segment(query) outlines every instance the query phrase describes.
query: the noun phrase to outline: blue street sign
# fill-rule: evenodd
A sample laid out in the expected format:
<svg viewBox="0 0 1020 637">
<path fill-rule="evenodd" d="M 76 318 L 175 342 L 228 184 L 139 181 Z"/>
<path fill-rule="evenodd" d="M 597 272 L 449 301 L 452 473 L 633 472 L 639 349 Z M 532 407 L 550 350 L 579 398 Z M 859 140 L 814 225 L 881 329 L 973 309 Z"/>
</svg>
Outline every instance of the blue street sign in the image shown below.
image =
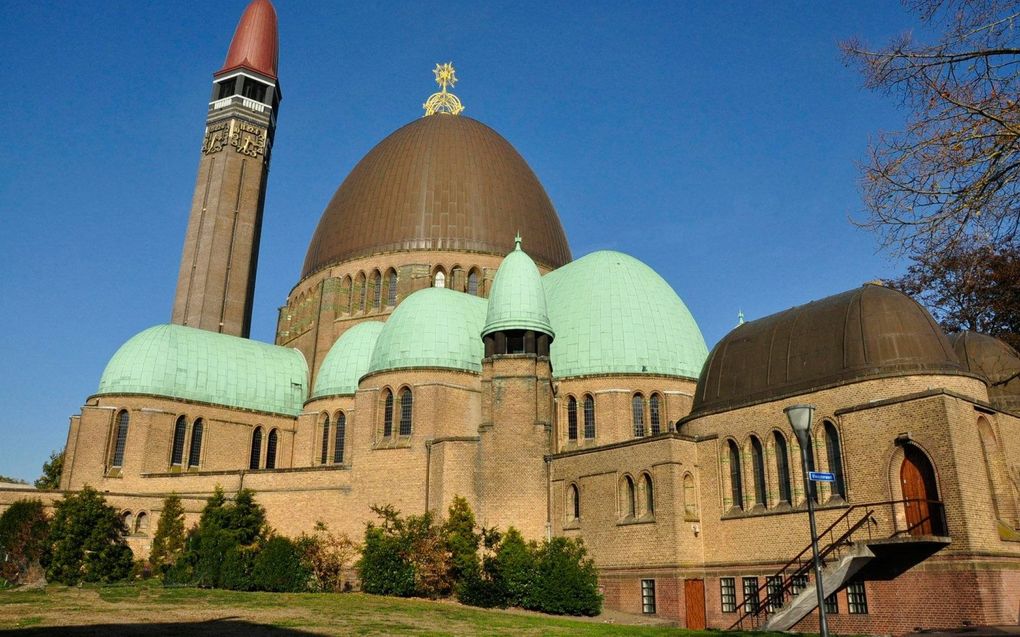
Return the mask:
<svg viewBox="0 0 1020 637">
<path fill-rule="evenodd" d="M 809 478 L 811 481 L 826 482 L 835 482 L 835 477 L 833 473 L 825 472 L 809 472 Z"/>
</svg>

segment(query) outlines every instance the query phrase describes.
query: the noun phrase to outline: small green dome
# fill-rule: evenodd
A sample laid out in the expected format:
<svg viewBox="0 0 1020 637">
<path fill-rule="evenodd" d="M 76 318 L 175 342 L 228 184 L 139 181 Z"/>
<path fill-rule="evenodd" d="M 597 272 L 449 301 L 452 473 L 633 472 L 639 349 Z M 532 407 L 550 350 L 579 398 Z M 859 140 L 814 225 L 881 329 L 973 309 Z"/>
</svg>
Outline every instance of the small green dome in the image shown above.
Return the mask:
<svg viewBox="0 0 1020 637">
<path fill-rule="evenodd" d="M 372 355 L 369 372 L 419 367 L 437 367 L 480 372 L 483 355 L 483 345 L 480 334 L 485 321 L 486 301 L 479 297 L 442 288 L 428 288 L 413 293 L 398 305 L 382 329 Z"/>
<path fill-rule="evenodd" d="M 482 332 L 483 336 L 493 332 L 512 329 L 533 330 L 553 336 L 553 331 L 549 321 L 545 294 L 540 273 L 534 262 L 521 248 L 520 236 L 517 237 L 515 249 L 506 256 L 496 273 L 489 297 L 486 322 Z"/>
<path fill-rule="evenodd" d="M 697 379 L 708 353 L 702 334 L 689 310 L 668 283 L 645 264 L 627 255 L 613 251 L 597 251 L 543 276 L 551 323 L 557 334 L 550 351 L 554 377 L 560 378 L 599 374 L 658 374 Z"/>
<path fill-rule="evenodd" d="M 178 325 L 157 325 L 137 334 L 122 345 L 110 360 L 102 374 L 97 395 L 120 394 L 140 394 L 182 399 L 259 411 L 295 416 L 301 412 L 307 391 L 308 368 L 304 357 L 298 350 L 271 345 L 251 340 Z"/>
<path fill-rule="evenodd" d="M 345 331 L 330 349 L 319 370 L 311 398 L 319 398 L 324 396 L 351 395 L 356 392 L 360 378 L 368 371 L 373 351 L 379 336 L 385 324 L 378 321 L 367 321 L 358 324 Z"/>
</svg>

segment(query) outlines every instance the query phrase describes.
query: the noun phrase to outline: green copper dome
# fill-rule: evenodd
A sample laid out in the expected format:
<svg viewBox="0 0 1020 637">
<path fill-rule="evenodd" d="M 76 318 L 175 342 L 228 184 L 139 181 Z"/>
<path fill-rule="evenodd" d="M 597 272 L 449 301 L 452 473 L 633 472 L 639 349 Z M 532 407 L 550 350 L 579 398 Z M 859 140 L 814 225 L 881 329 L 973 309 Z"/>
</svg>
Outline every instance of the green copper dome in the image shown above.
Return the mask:
<svg viewBox="0 0 1020 637">
<path fill-rule="evenodd" d="M 520 236 L 517 237 L 515 249 L 506 256 L 497 271 L 489 297 L 485 326 L 482 331 L 482 336 L 497 331 L 514 329 L 531 330 L 553 335 L 548 315 L 545 294 L 540 273 L 534 262 L 521 248 Z"/>
<path fill-rule="evenodd" d="M 342 336 L 332 346 L 319 369 L 311 398 L 341 395 L 351 395 L 356 392 L 360 378 L 368 371 L 373 351 L 385 323 L 377 321 L 367 321 L 358 324 L 344 332 Z"/>
<path fill-rule="evenodd" d="M 545 275 L 543 279 L 551 323 L 557 334 L 550 351 L 554 377 L 560 378 L 599 374 L 659 374 L 696 379 L 708 354 L 701 332 L 688 309 L 667 282 L 645 264 L 627 255 L 613 251 L 597 251 Z"/>
<path fill-rule="evenodd" d="M 307 391 L 308 368 L 303 355 L 297 350 L 178 325 L 158 325 L 141 332 L 122 345 L 110 360 L 102 374 L 97 395 L 116 394 L 141 394 L 182 399 L 259 411 L 295 416 L 301 412 Z"/>
<path fill-rule="evenodd" d="M 399 304 L 383 327 L 372 355 L 369 372 L 418 367 L 438 367 L 480 372 L 483 355 L 483 344 L 480 336 L 486 314 L 486 301 L 478 297 L 442 288 L 428 288 L 412 294 Z"/>
</svg>

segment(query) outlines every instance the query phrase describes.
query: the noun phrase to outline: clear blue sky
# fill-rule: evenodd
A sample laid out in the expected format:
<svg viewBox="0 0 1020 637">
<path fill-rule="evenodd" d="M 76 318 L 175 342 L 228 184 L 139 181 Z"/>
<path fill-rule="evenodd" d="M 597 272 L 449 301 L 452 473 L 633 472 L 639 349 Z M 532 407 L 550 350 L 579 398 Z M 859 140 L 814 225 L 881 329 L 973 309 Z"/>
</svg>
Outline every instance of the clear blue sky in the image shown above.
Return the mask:
<svg viewBox="0 0 1020 637">
<path fill-rule="evenodd" d="M 865 92 L 857 75 L 842 65 L 836 42 L 857 34 L 879 43 L 916 25 L 914 17 L 893 2 L 833 3 L 548 3 L 316 3 L 276 0 L 280 26 L 282 103 L 267 199 L 253 321 L 253 337 L 272 342 L 277 310 L 298 278 L 308 242 L 324 206 L 352 166 L 385 135 L 422 114 L 419 106 L 433 90 L 431 67 L 452 59 L 461 81 L 456 88 L 470 115 L 495 128 L 521 151 L 541 180 L 560 214 L 575 257 L 603 247 L 624 251 L 646 262 L 666 278 L 690 307 L 710 347 L 734 326 L 740 308 L 751 319 L 901 272 L 904 265 L 878 252 L 876 239 L 847 221 L 861 209 L 856 167 L 876 131 L 901 128 L 904 117 L 890 98 Z M 193 3 L 0 1 L 0 55 L 4 90 L 0 109 L 0 473 L 34 480 L 49 452 L 65 443 L 68 419 L 95 390 L 104 365 L 120 344 L 146 327 L 168 321 L 194 182 L 212 73 L 219 68 L 246 0 Z"/>
</svg>

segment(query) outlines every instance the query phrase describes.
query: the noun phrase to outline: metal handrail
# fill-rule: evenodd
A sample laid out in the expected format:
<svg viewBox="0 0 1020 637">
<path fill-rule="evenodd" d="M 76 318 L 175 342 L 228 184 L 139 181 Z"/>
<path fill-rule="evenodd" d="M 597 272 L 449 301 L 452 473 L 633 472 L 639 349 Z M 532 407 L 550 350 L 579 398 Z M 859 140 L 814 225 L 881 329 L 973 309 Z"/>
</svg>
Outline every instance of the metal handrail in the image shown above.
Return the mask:
<svg viewBox="0 0 1020 637">
<path fill-rule="evenodd" d="M 828 536 L 830 541 L 819 553 L 819 560 L 824 564 L 827 557 L 842 546 L 852 544 L 851 537 L 853 533 L 866 523 L 874 520 L 874 509 L 881 506 L 919 502 L 926 502 L 930 508 L 939 511 L 938 519 L 930 514 L 922 520 L 904 529 L 896 531 L 889 537 L 894 537 L 911 531 L 927 522 L 939 521 L 943 530 L 947 529 L 943 505 L 940 500 L 905 499 L 880 501 L 851 505 L 825 529 L 818 534 L 819 541 Z M 730 626 L 730 630 L 743 627 L 743 622 L 747 619 L 751 620 L 753 628 L 758 627 L 761 616 L 768 617 L 769 607 L 775 603 L 776 593 L 768 594 L 769 578 L 780 577 L 778 596 L 780 602 L 785 601 L 787 592 L 792 591 L 794 580 L 799 577 L 804 576 L 813 569 L 813 561 L 804 561 L 805 556 L 812 548 L 810 543 L 808 546 L 771 576 L 765 578 L 765 583 L 758 586 L 753 597 L 747 597 L 735 607 L 735 613 L 744 609 L 743 614 Z M 856 510 L 864 508 L 870 509 L 857 522 L 851 525 L 847 519 Z M 835 539 L 831 539 L 834 529 L 846 520 L 848 529 Z M 787 571 L 796 564 L 798 568 L 787 576 Z M 748 602 L 755 603 L 755 608 L 746 608 Z M 871 526 L 868 525 L 868 539 L 871 540 Z M 763 604 L 761 594 L 764 589 L 766 594 Z"/>
</svg>

